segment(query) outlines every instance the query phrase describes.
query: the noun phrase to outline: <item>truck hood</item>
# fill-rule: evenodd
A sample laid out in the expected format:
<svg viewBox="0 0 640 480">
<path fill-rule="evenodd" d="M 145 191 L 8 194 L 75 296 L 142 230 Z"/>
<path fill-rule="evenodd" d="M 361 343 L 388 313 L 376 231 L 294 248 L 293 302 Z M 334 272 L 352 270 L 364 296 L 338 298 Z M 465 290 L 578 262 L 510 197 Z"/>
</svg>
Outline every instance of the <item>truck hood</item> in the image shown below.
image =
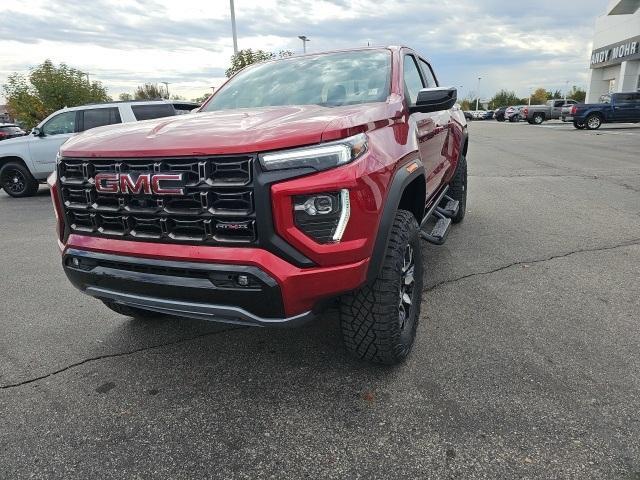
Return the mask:
<svg viewBox="0 0 640 480">
<path fill-rule="evenodd" d="M 70 139 L 61 149 L 61 155 L 68 157 L 135 157 L 180 156 L 251 153 L 317 143 L 326 140 L 345 137 L 372 128 L 378 122 L 400 113 L 400 104 L 392 103 L 371 104 L 328 108 L 314 105 L 228 110 L 184 115 L 96 128 Z"/>
</svg>

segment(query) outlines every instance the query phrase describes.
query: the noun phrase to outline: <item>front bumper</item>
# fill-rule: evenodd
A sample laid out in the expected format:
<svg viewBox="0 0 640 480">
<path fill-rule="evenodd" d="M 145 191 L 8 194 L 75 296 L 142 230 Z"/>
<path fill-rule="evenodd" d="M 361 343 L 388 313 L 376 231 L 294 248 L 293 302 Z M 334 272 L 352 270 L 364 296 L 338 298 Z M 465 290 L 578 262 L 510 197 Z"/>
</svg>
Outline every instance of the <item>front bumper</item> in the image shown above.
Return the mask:
<svg viewBox="0 0 640 480">
<path fill-rule="evenodd" d="M 313 319 L 314 314 L 310 311 L 292 317 L 278 318 L 267 318 L 258 316 L 241 308 L 214 304 L 189 302 L 125 293 L 94 287 L 87 287 L 85 292 L 90 295 L 101 300 L 118 303 L 170 315 L 217 322 L 253 326 L 283 326 L 290 327 L 302 325 Z"/>
<path fill-rule="evenodd" d="M 294 325 L 309 320 L 323 301 L 356 289 L 365 283 L 370 259 L 349 264 L 325 267 L 301 268 L 291 264 L 265 250 L 245 248 L 200 247 L 125 241 L 72 235 L 63 249 L 63 267 L 70 281 L 83 292 L 100 299 L 176 315 L 232 323 L 255 325 Z M 245 276 L 241 284 L 239 275 Z"/>
</svg>

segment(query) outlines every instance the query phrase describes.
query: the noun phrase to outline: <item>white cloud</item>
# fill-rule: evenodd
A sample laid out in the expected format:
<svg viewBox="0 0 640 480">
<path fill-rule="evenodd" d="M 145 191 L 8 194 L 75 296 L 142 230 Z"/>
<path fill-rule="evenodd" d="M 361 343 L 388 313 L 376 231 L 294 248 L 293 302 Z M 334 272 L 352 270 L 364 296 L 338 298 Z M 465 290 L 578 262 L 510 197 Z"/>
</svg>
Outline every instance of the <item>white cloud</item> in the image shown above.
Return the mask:
<svg viewBox="0 0 640 480">
<path fill-rule="evenodd" d="M 535 3 L 506 0 L 296 0 L 235 0 L 240 48 L 284 49 L 301 50 L 298 34 L 306 34 L 312 39 L 308 49 L 315 51 L 371 44 L 408 44 L 431 58 L 441 78 L 452 84 L 464 85 L 463 94 L 474 86 L 478 75 L 483 75 L 483 91 L 492 92 L 500 88 L 514 89 L 524 96 L 530 84 L 554 89 L 564 87 L 565 80 L 580 84 L 586 80 L 588 53 L 595 17 L 604 12 L 607 0 L 584 0 L 579 3 L 539 0 Z M 219 85 L 232 53 L 228 0 L 222 0 L 30 0 L 28 8 L 13 2 L 0 2 L 0 37 L 4 38 L 0 61 L 0 84 L 13 71 L 23 72 L 49 58 L 90 72 L 107 86 L 113 97 L 146 81 L 170 81 L 171 91 L 191 98 L 209 91 L 211 86 Z"/>
</svg>

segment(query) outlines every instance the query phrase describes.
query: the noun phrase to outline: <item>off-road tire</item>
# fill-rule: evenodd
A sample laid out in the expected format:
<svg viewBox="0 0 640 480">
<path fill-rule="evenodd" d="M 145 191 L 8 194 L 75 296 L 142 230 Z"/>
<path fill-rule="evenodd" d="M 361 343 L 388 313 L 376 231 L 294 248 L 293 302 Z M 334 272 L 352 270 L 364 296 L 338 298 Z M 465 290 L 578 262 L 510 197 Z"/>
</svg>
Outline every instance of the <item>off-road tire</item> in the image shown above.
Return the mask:
<svg viewBox="0 0 640 480">
<path fill-rule="evenodd" d="M 129 306 L 113 302 L 103 301 L 104 305 L 108 308 L 115 312 L 125 316 L 142 319 L 146 319 L 164 316 L 161 313 Z"/>
<path fill-rule="evenodd" d="M 602 119 L 600 115 L 596 114 L 590 114 L 585 120 L 584 124 L 588 130 L 595 130 L 599 129 L 602 124 Z"/>
<path fill-rule="evenodd" d="M 7 194 L 15 198 L 20 198 L 32 196 L 37 193 L 39 185 L 38 181 L 34 178 L 28 169 L 21 162 L 7 162 L 0 170 L 0 188 L 4 189 Z"/>
<path fill-rule="evenodd" d="M 573 121 L 573 125 L 575 129 L 581 130 L 585 129 L 585 125 L 586 124 L 582 123 L 576 121 Z"/>
<path fill-rule="evenodd" d="M 422 280 L 423 268 L 418 224 L 412 213 L 404 210 L 398 210 L 393 223 L 381 270 L 373 282 L 350 294 L 343 296 L 339 303 L 340 321 L 344 344 L 347 350 L 361 359 L 380 364 L 393 365 L 403 362 L 409 354 L 414 341 L 419 320 L 422 291 Z M 403 317 L 401 312 L 406 311 L 403 294 L 408 284 L 405 268 L 407 251 L 412 252 L 412 270 L 410 302 L 409 312 Z"/>
<path fill-rule="evenodd" d="M 447 195 L 459 202 L 459 206 L 458 213 L 453 217 L 451 219 L 453 223 L 459 223 L 464 219 L 466 211 L 467 193 L 467 166 L 466 155 L 462 154 L 458 162 L 455 173 L 449 185 L 449 189 Z"/>
</svg>

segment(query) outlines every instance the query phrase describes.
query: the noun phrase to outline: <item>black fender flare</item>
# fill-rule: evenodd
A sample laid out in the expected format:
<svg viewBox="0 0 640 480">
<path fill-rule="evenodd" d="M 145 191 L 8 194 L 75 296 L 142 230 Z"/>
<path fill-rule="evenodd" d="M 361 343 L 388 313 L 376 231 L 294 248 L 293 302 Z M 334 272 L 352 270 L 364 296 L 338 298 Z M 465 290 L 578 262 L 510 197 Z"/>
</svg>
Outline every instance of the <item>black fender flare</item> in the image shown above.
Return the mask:
<svg viewBox="0 0 640 480">
<path fill-rule="evenodd" d="M 376 279 L 381 269 L 391 230 L 402 196 L 407 186 L 417 178 L 423 175 L 426 184 L 425 168 L 421 160 L 417 156 L 412 160 L 402 165 L 396 172 L 391 182 L 383 209 L 374 246 L 370 260 L 367 275 L 367 283 L 370 284 Z"/>
<path fill-rule="evenodd" d="M 418 156 L 406 163 L 396 171 L 392 180 L 382 214 L 368 269 L 366 283 L 370 284 L 374 282 L 381 270 L 385 252 L 387 247 L 391 228 L 403 194 L 407 186 L 417 178 L 422 175 L 425 179 L 426 185 L 426 173 L 423 162 Z M 468 148 L 468 130 L 466 124 L 462 132 L 458 159 L 467 154 Z M 418 167 L 411 171 L 409 167 L 414 163 Z M 425 206 L 427 198 L 424 198 Z"/>
</svg>

